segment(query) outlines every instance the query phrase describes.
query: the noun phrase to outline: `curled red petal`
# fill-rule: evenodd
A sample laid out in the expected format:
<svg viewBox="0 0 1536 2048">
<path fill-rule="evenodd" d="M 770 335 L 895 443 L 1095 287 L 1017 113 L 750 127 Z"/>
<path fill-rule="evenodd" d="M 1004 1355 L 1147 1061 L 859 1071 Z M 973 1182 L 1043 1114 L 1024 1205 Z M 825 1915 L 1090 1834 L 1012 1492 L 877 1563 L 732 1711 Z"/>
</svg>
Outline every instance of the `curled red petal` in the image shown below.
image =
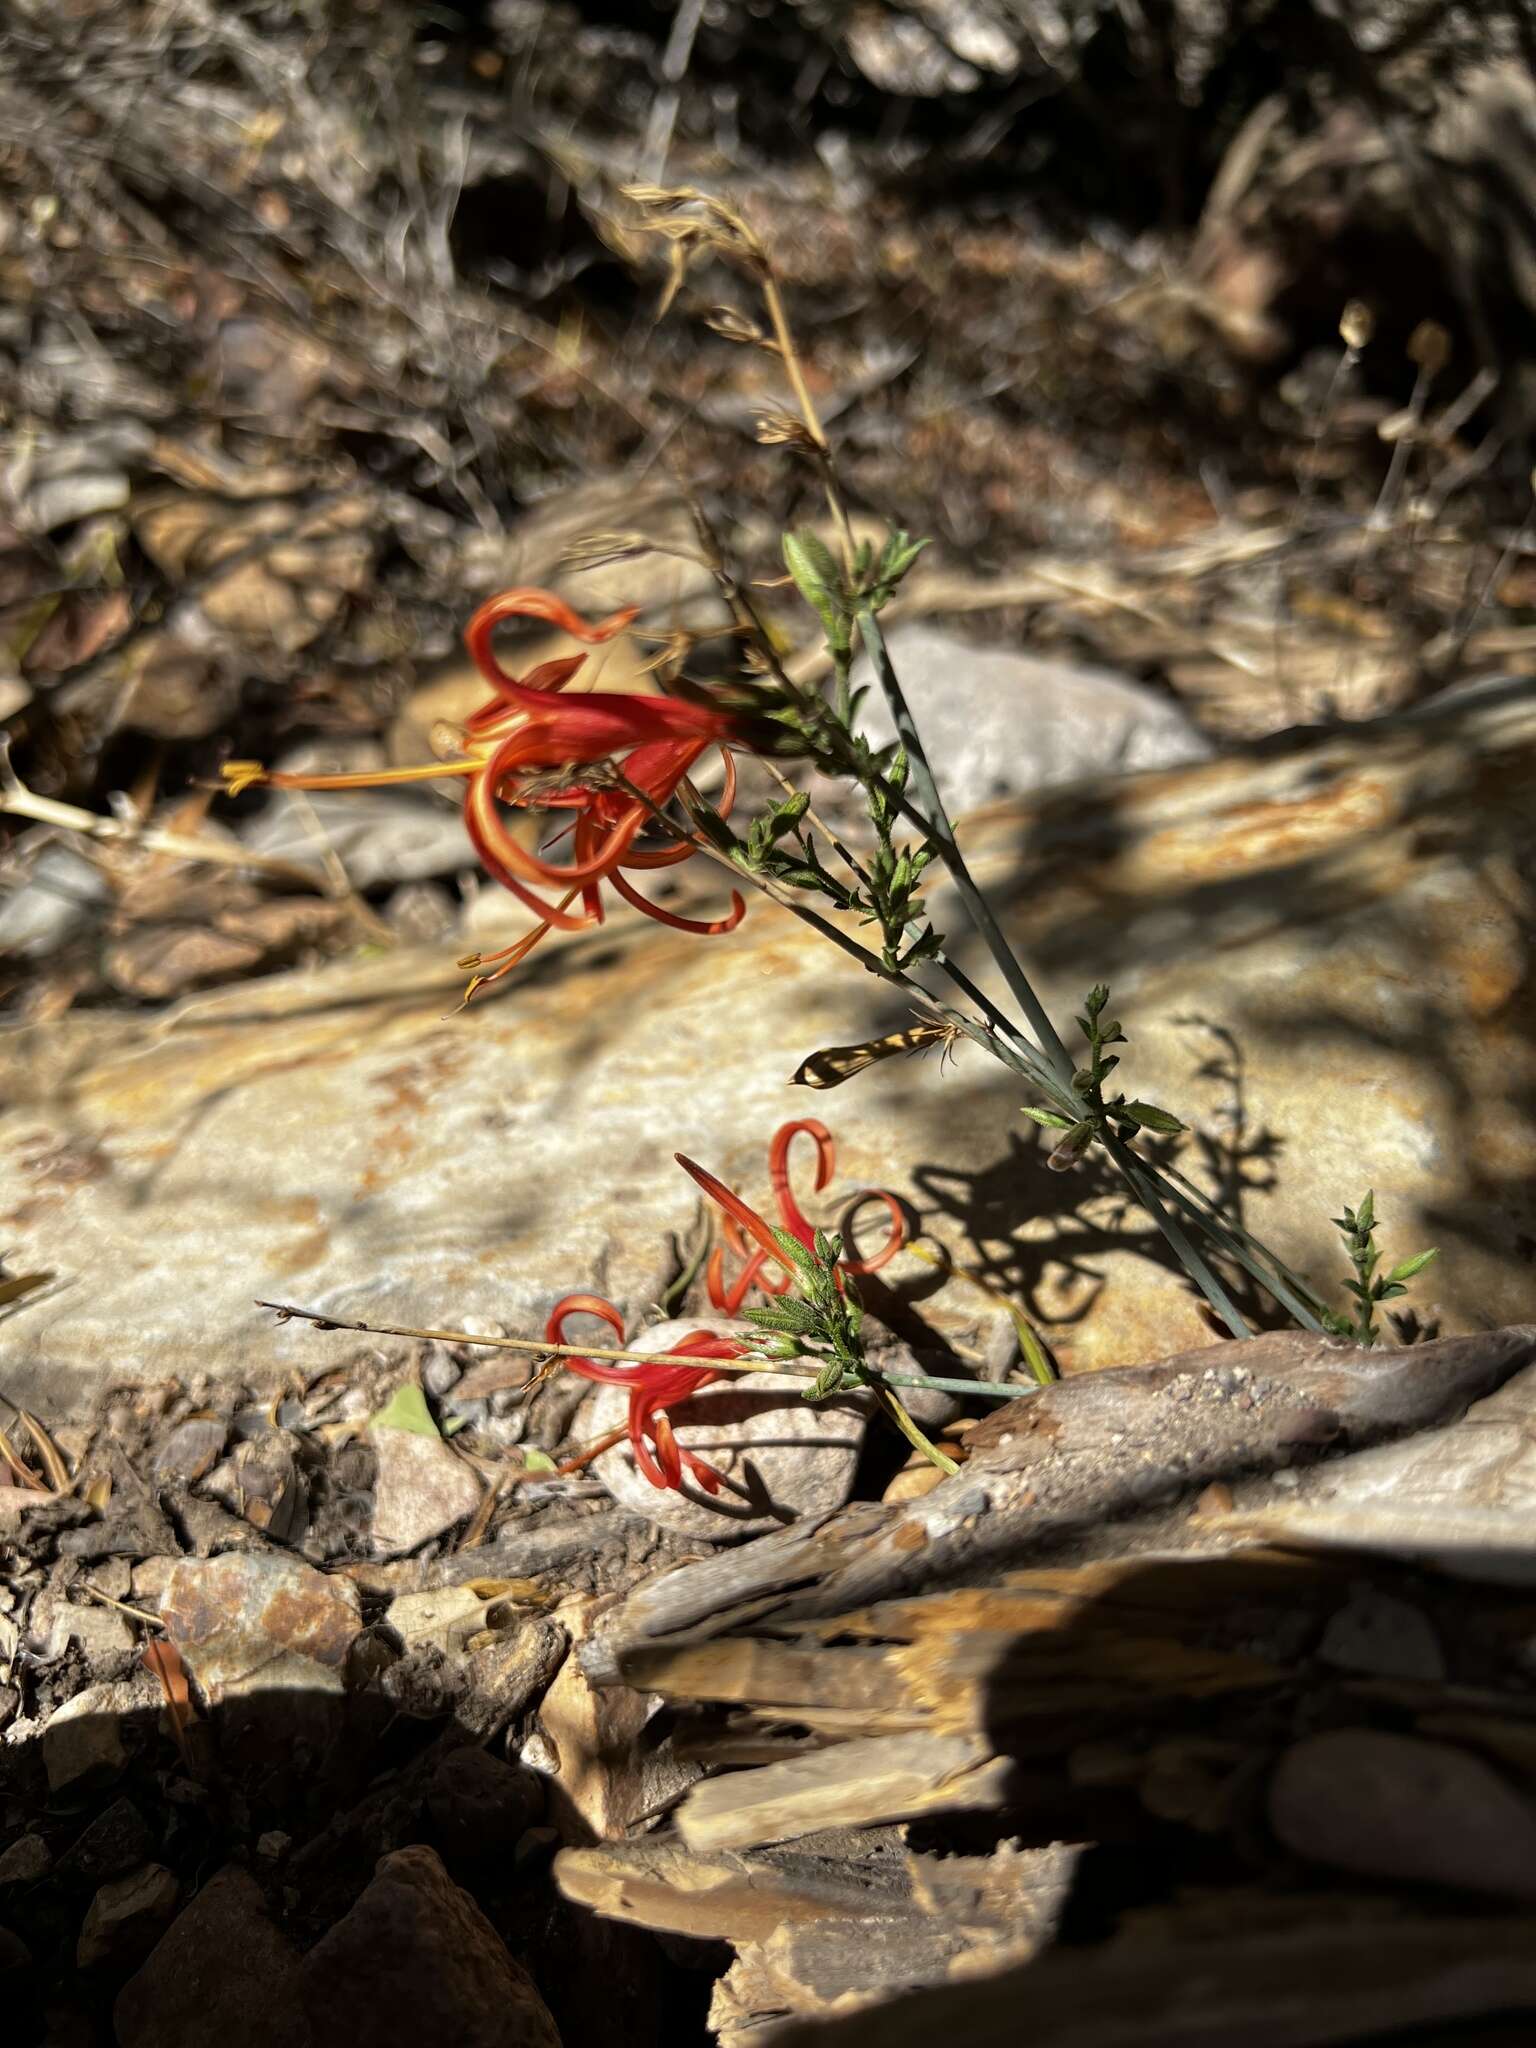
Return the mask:
<svg viewBox="0 0 1536 2048">
<path fill-rule="evenodd" d="M 579 1313 L 586 1313 L 597 1317 L 608 1324 L 622 1339 L 623 1319 L 616 1307 L 605 1299 L 594 1295 L 577 1293 L 564 1297 L 553 1306 L 546 1323 L 546 1342 L 563 1345 L 566 1341 L 563 1331 L 563 1323 L 568 1316 Z"/>
<path fill-rule="evenodd" d="M 891 1231 L 885 1246 L 872 1257 L 855 1259 L 845 1258 L 840 1261 L 843 1270 L 853 1275 L 872 1274 L 889 1262 L 904 1245 L 907 1235 L 905 1212 L 895 1196 L 884 1190 L 865 1190 L 846 1207 L 839 1225 L 845 1244 L 852 1244 L 849 1226 L 858 1208 L 866 1201 L 875 1200 L 885 1204 L 891 1219 Z"/>
<path fill-rule="evenodd" d="M 523 678 L 518 686 L 524 690 L 539 690 L 552 693 L 560 691 L 586 663 L 586 655 L 574 655 L 542 664 Z M 510 709 L 519 709 L 518 700 L 507 696 L 505 684 L 498 669 L 496 676 L 485 676 L 495 693 L 487 703 L 477 708 L 465 722 L 465 733 L 480 735 L 506 718 Z"/>
<path fill-rule="evenodd" d="M 723 918 L 707 921 L 688 919 L 653 904 L 628 883 L 620 871 L 616 868 L 607 877 L 615 889 L 626 901 L 655 921 L 681 931 L 700 936 L 714 936 L 733 931 L 745 916 L 745 902 L 738 891 L 731 891 L 731 912 Z"/>
<path fill-rule="evenodd" d="M 467 787 L 464 803 L 465 826 L 479 859 L 503 886 L 513 888 L 513 878 L 565 887 L 603 878 L 642 828 L 647 814 L 643 805 L 633 804 L 621 822 L 607 835 L 600 849 L 584 856 L 579 831 L 576 860 L 564 865 L 544 861 L 514 840 L 502 820 L 498 807 L 501 786 L 516 769 L 527 764 L 528 736 L 518 732 L 496 747 Z"/>
<path fill-rule="evenodd" d="M 628 1416 L 628 1434 L 637 1468 L 651 1484 L 661 1490 L 668 1490 L 672 1485 L 663 1468 L 652 1455 L 650 1447 L 646 1441 L 646 1429 L 651 1420 L 649 1405 L 638 1392 L 631 1399 Z"/>
<path fill-rule="evenodd" d="M 653 1409 L 649 1416 L 649 1430 L 656 1447 L 657 1459 L 666 1478 L 667 1485 L 674 1489 L 680 1488 L 683 1468 L 682 1455 L 669 1418 L 664 1409 Z"/>
<path fill-rule="evenodd" d="M 474 663 L 494 686 L 511 680 L 496 662 L 490 642 L 496 625 L 511 617 L 529 617 L 551 624 L 587 645 L 602 643 L 625 629 L 639 615 L 637 606 L 623 609 L 595 625 L 582 618 L 564 600 L 544 589 L 518 586 L 495 595 L 476 610 L 465 629 L 465 642 Z"/>
<path fill-rule="evenodd" d="M 734 1314 L 739 1307 L 742 1297 L 727 1289 L 724 1274 L 724 1248 L 717 1244 L 711 1251 L 706 1270 L 706 1283 L 709 1300 L 716 1310 L 725 1314 Z"/>
<path fill-rule="evenodd" d="M 769 1158 L 770 1178 L 784 1226 L 810 1249 L 813 1242 L 813 1230 L 794 1198 L 789 1182 L 788 1155 L 794 1138 L 803 1133 L 813 1138 L 817 1149 L 817 1167 L 814 1187 L 818 1192 L 827 1185 L 835 1166 L 835 1148 L 830 1132 L 817 1119 L 805 1119 L 786 1123 L 776 1131 L 770 1145 Z"/>
<path fill-rule="evenodd" d="M 679 1446 L 682 1461 L 707 1493 L 713 1495 L 719 1492 L 724 1476 L 715 1468 L 684 1447 Z"/>
<path fill-rule="evenodd" d="M 563 1298 L 552 1310 L 546 1324 L 545 1342 L 563 1346 L 569 1341 L 564 1332 L 564 1323 L 569 1316 L 580 1313 L 592 1315 L 607 1323 L 623 1343 L 623 1319 L 614 1305 L 597 1296 L 575 1294 Z M 575 1357 L 563 1362 L 580 1377 L 633 1386 L 635 1373 L 629 1368 L 584 1357 Z"/>
<path fill-rule="evenodd" d="M 701 850 L 701 841 L 690 838 L 676 846 L 660 850 L 648 850 L 627 855 L 622 864 L 628 870 L 660 868 L 675 865 L 692 857 Z M 717 814 L 724 820 L 733 810 L 737 789 L 737 774 L 733 756 L 729 748 L 720 749 L 725 766 L 725 785 Z"/>
</svg>

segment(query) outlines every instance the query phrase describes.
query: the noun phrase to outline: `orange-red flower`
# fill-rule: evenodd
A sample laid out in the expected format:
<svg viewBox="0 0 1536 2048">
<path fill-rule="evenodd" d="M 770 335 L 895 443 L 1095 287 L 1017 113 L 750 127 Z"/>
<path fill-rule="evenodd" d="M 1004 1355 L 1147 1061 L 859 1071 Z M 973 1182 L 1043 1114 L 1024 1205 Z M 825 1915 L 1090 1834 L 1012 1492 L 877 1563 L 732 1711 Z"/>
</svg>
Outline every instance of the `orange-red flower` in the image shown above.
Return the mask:
<svg viewBox="0 0 1536 2048">
<path fill-rule="evenodd" d="M 621 1365 L 578 1356 L 563 1361 L 581 1377 L 630 1387 L 627 1432 L 637 1467 L 652 1486 L 679 1491 L 685 1467 L 708 1493 L 715 1494 L 723 1481 L 721 1473 L 678 1443 L 666 1411 L 720 1375 L 707 1363 L 698 1369 L 669 1363 Z M 600 1297 L 576 1294 L 563 1298 L 552 1310 L 546 1326 L 546 1342 L 566 1345 L 565 1318 L 582 1312 L 605 1320 L 623 1342 L 623 1320 L 615 1306 Z M 739 1359 L 748 1347 L 737 1340 L 698 1330 L 673 1347 L 675 1353 L 707 1359 Z"/>
<path fill-rule="evenodd" d="M 725 1246 L 714 1247 L 706 1271 L 708 1293 L 715 1309 L 735 1316 L 752 1287 L 772 1296 L 785 1293 L 791 1283 L 793 1268 L 765 1219 L 708 1171 L 679 1153 L 676 1159 L 723 1212 L 722 1233 L 730 1250 L 745 1262 L 732 1283 L 725 1278 Z M 821 1191 L 832 1178 L 835 1162 L 834 1142 L 827 1128 L 815 1119 L 788 1122 L 775 1133 L 769 1148 L 769 1174 L 783 1229 L 809 1250 L 814 1246 L 814 1228 L 800 1209 L 789 1183 L 788 1156 L 794 1139 L 803 1132 L 814 1140 L 818 1154 L 814 1190 Z M 840 1259 L 839 1272 L 865 1274 L 876 1272 L 892 1258 L 905 1242 L 905 1218 L 897 1198 L 881 1189 L 860 1194 L 847 1213 L 869 1198 L 884 1202 L 892 1220 L 887 1244 L 871 1259 Z M 749 1251 L 743 1232 L 755 1238 L 758 1249 Z M 770 1261 L 783 1269 L 782 1276 L 770 1272 Z"/>
<path fill-rule="evenodd" d="M 720 811 L 728 813 L 736 788 L 729 743 L 743 738 L 744 715 L 726 707 L 655 696 L 599 692 L 563 693 L 586 659 L 580 655 L 546 663 L 519 680 L 497 662 L 491 641 L 497 624 L 513 616 L 543 619 L 588 645 L 605 642 L 634 621 L 632 607 L 592 625 L 547 590 L 520 587 L 502 593 L 477 609 L 464 635 L 471 657 L 494 694 L 465 723 L 465 758 L 385 771 L 332 775 L 269 773 L 246 761 L 225 764 L 225 779 L 234 793 L 257 781 L 288 788 L 341 789 L 457 775 L 467 778 L 463 818 L 476 853 L 489 875 L 533 911 L 540 921 L 522 940 L 477 966 L 497 963 L 493 974 L 477 974 L 470 990 L 509 971 L 552 929 L 575 931 L 603 922 L 602 882 L 609 882 L 623 899 L 657 921 L 688 932 L 714 934 L 732 930 L 744 915 L 744 901 L 733 890 L 729 915 L 710 921 L 687 919 L 648 901 L 626 877 L 629 872 L 675 865 L 699 850 L 693 839 L 658 849 L 637 849 L 636 842 L 708 749 L 721 748 L 727 774 Z M 506 806 L 572 813 L 570 858 L 555 862 L 522 846 L 507 827 Z M 549 782 L 535 778 L 612 762 L 607 774 Z M 563 892 L 553 903 L 535 892 L 538 886 Z"/>
</svg>

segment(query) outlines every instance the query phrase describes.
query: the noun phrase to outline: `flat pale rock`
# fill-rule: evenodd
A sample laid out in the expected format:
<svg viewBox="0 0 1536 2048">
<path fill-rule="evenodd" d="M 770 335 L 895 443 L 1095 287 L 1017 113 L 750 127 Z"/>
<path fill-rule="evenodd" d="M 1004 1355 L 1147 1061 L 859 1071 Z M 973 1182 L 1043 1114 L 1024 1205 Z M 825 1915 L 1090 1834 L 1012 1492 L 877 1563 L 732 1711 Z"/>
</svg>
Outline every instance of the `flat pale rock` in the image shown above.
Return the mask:
<svg viewBox="0 0 1536 2048">
<path fill-rule="evenodd" d="M 51 1792 L 109 1780 L 125 1767 L 129 1755 L 123 1739 L 123 1725 L 130 1716 L 141 1715 L 150 1698 L 147 1688 L 136 1680 L 91 1685 L 64 1702 L 50 1717 L 42 1731 L 43 1759 Z"/>
<path fill-rule="evenodd" d="M 1211 747 L 1177 703 L 1104 668 L 1030 654 L 1022 648 L 978 645 L 935 625 L 914 622 L 891 627 L 886 641 L 937 780 L 953 814 L 1090 777 L 1173 767 L 1208 759 Z M 859 713 L 860 728 L 873 745 L 892 744 L 897 734 L 879 687 L 871 687 Z M 853 685 L 874 685 L 875 677 L 866 657 L 854 668 Z"/>
<path fill-rule="evenodd" d="M 1242 1481 L 1235 1487 L 1233 1532 L 1318 1548 L 1389 1554 L 1482 1582 L 1536 1587 L 1536 1546 L 1531 1513 L 1536 1504 L 1536 1367 L 1528 1367 L 1448 1424 L 1291 1473 L 1281 1494 L 1268 1481 Z"/>
<path fill-rule="evenodd" d="M 487 1001 L 454 1015 L 464 979 L 446 948 L 338 964 L 190 998 L 166 1013 L 79 1013 L 10 1035 L 0 1053 L 0 1228 L 16 1270 L 54 1269 L 57 1281 L 10 1312 L 0 1391 L 50 1420 L 112 1381 L 232 1369 L 257 1380 L 407 1346 L 268 1321 L 255 1297 L 411 1325 L 460 1328 L 468 1317 L 532 1335 L 566 1292 L 603 1292 L 634 1323 L 676 1272 L 672 1243 L 698 1215 L 697 1191 L 670 1159 L 682 1149 L 761 1205 L 769 1138 L 785 1117 L 818 1113 L 837 1137 L 836 1176 L 820 1198 L 795 1178 L 812 1218 L 831 1222 L 858 1188 L 890 1187 L 955 1254 L 1032 1313 L 1068 1372 L 1164 1357 L 1207 1341 L 1208 1323 L 1154 1228 L 1096 1165 L 1052 1174 L 1014 1078 L 975 1048 L 875 1067 L 829 1095 L 785 1085 L 805 1056 L 911 1024 L 910 1007 L 773 906 L 755 899 L 736 935 L 697 940 L 616 911 L 605 930 L 542 948 Z M 1409 1300 L 1447 1334 L 1521 1321 L 1532 1309 L 1536 1104 L 1536 687 L 1511 685 L 1370 727 L 1284 736 L 1226 760 L 1105 779 L 979 814 L 964 834 L 979 877 L 1065 1030 L 1087 987 L 1106 980 L 1130 1039 L 1117 1080 L 1195 1127 L 1176 1155 L 1197 1179 L 1243 1182 L 1244 1222 L 1336 1298 L 1345 1271 L 1331 1216 L 1374 1186 L 1387 1258 L 1440 1246 Z M 984 1354 L 1007 1317 L 966 1282 L 900 1256 L 881 1273 L 929 1332 Z M 941 888 L 933 910 L 970 971 L 988 973 Z"/>
<path fill-rule="evenodd" d="M 593 1461 L 589 1469 L 621 1506 L 659 1525 L 718 1542 L 735 1540 L 841 1507 L 850 1495 L 868 1414 L 856 1401 L 842 1400 L 812 1404 L 803 1399 L 805 1380 L 780 1374 L 732 1375 L 707 1386 L 668 1412 L 679 1444 L 721 1472 L 722 1487 L 713 1497 L 685 1467 L 681 1489 L 658 1489 L 639 1470 L 627 1440 Z M 614 1383 L 600 1383 L 578 1413 L 574 1434 L 586 1441 L 625 1425 L 630 1391 Z M 636 1336 L 631 1347 L 640 1352 L 666 1352 L 699 1328 L 754 1339 L 761 1335 L 750 1323 L 695 1318 L 649 1326 Z"/>
<path fill-rule="evenodd" d="M 79 1968 L 123 1967 L 143 1958 L 175 1911 L 179 1889 L 175 1875 L 161 1864 L 149 1863 L 126 1876 L 100 1887 L 87 1911 L 77 1944 L 76 1958 Z"/>
</svg>

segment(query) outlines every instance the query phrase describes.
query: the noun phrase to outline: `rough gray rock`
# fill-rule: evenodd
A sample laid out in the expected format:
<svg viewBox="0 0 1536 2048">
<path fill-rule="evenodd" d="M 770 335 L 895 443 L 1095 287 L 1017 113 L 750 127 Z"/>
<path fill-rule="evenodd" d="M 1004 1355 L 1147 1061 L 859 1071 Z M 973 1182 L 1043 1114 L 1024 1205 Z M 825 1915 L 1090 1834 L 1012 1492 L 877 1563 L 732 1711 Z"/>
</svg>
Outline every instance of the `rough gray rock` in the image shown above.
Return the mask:
<svg viewBox="0 0 1536 2048">
<path fill-rule="evenodd" d="M 474 1512 L 484 1491 L 473 1470 L 444 1440 L 393 1427 L 374 1426 L 367 1435 L 377 1460 L 372 1535 L 375 1550 L 387 1556 L 407 1552 L 454 1527 Z"/>
<path fill-rule="evenodd" d="M 456 2048 L 560 2048 L 560 2037 L 532 1979 L 513 1958 L 470 1896 L 452 1882 L 435 1852 L 419 1845 L 386 1855 L 357 1905 L 310 1950 L 302 1969 L 305 1999 L 319 2040 L 349 2042 L 352 2048 L 419 2048 L 431 2041 L 453 2042 Z"/>
<path fill-rule="evenodd" d="M 113 2014 L 118 2048 L 171 2048 L 172 2043 L 210 2043 L 222 2048 L 309 2048 L 311 2033 L 307 2011 L 298 1994 L 296 1951 L 267 1915 L 263 1895 L 253 1879 L 236 1866 L 228 1866 L 214 1876 L 177 1918 L 117 1999 Z"/>
</svg>

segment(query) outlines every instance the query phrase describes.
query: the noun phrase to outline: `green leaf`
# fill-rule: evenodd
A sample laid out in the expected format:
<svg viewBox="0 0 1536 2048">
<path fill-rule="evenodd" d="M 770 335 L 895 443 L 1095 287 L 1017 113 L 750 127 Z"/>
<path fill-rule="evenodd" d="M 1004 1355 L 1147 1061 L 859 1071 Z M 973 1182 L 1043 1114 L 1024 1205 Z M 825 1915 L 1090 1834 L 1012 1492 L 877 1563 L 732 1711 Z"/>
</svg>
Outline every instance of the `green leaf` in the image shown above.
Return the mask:
<svg viewBox="0 0 1536 2048">
<path fill-rule="evenodd" d="M 1360 1233 L 1367 1234 L 1373 1229 L 1375 1224 L 1374 1195 L 1372 1190 L 1368 1190 L 1354 1217 L 1354 1224 Z"/>
<path fill-rule="evenodd" d="M 787 864 L 773 869 L 774 878 L 788 885 L 809 889 L 821 889 L 827 886 L 827 877 L 819 871 L 800 864 L 791 865 Z M 842 891 L 829 892 L 840 895 Z"/>
<path fill-rule="evenodd" d="M 1021 1112 L 1039 1125 L 1046 1128 L 1065 1130 L 1072 1128 L 1072 1120 L 1054 1111 L 1040 1109 L 1030 1106 L 1024 1106 Z"/>
<path fill-rule="evenodd" d="M 385 1407 L 370 1418 L 370 1427 L 395 1429 L 431 1438 L 439 1438 L 441 1434 L 428 1408 L 423 1390 L 418 1383 L 408 1383 L 398 1388 Z"/>
<path fill-rule="evenodd" d="M 1130 1101 L 1117 1106 L 1116 1114 L 1128 1118 L 1140 1127 L 1159 1133 L 1172 1135 L 1185 1130 L 1186 1126 L 1169 1112 L 1149 1103 L 1138 1101 Z"/>
<path fill-rule="evenodd" d="M 813 1234 L 814 1250 L 817 1257 L 824 1265 L 834 1265 L 841 1255 L 842 1241 L 839 1235 L 816 1229 Z"/>
<path fill-rule="evenodd" d="M 821 1326 L 821 1318 L 812 1305 L 794 1296 L 785 1296 L 773 1304 L 748 1308 L 743 1311 L 744 1317 L 764 1329 L 794 1336 L 807 1336 L 815 1334 Z"/>
<path fill-rule="evenodd" d="M 801 595 L 821 619 L 833 649 L 846 648 L 851 644 L 851 631 L 836 564 L 824 543 L 811 531 L 803 529 L 783 536 L 782 547 L 786 565 Z"/>
<path fill-rule="evenodd" d="M 774 1238 L 786 1257 L 797 1271 L 812 1281 L 819 1279 L 821 1274 L 821 1266 L 812 1251 L 803 1245 L 791 1232 L 770 1225 Z"/>
<path fill-rule="evenodd" d="M 1431 1249 L 1404 1260 L 1392 1268 L 1386 1277 L 1389 1284 L 1399 1285 L 1414 1277 L 1438 1256 L 1438 1248 Z"/>
<path fill-rule="evenodd" d="M 523 1468 L 528 1471 L 554 1473 L 557 1469 L 555 1461 L 548 1453 L 536 1447 L 524 1447 L 523 1452 Z"/>
<path fill-rule="evenodd" d="M 803 1392 L 802 1399 L 813 1402 L 825 1399 L 838 1388 L 844 1376 L 845 1368 L 841 1360 L 834 1358 L 828 1361 L 816 1378 Z"/>
</svg>

